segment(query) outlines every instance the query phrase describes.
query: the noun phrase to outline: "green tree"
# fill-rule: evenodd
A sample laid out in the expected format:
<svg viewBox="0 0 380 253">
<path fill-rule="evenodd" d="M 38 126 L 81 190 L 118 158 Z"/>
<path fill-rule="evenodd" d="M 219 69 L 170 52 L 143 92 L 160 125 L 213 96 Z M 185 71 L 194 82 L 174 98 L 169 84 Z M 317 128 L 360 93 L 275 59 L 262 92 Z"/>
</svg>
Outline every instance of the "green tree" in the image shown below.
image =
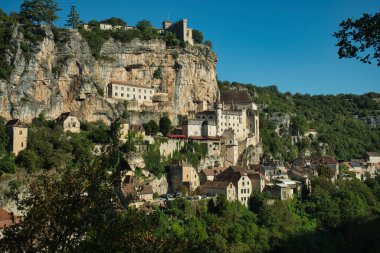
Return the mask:
<svg viewBox="0 0 380 253">
<path fill-rule="evenodd" d="M 100 21 L 103 23 L 112 24 L 110 25 L 117 26 L 123 26 L 127 25 L 127 24 L 123 19 L 115 17 L 113 17 Z"/>
<path fill-rule="evenodd" d="M 56 12 L 60 10 L 58 7 L 57 3 L 53 0 L 25 0 L 21 5 L 20 15 L 26 19 L 31 21 L 40 25 L 44 22 L 47 24 L 52 24 L 52 22 L 59 18 L 56 14 Z"/>
<path fill-rule="evenodd" d="M 140 30 L 148 30 L 153 28 L 153 26 L 150 21 L 144 19 L 142 20 L 137 22 L 136 27 Z"/>
<path fill-rule="evenodd" d="M 194 42 L 196 44 L 202 44 L 203 40 L 203 35 L 201 31 L 194 29 L 192 33 Z"/>
<path fill-rule="evenodd" d="M 335 175 L 335 171 L 331 168 L 327 166 L 321 165 L 320 164 L 317 168 L 318 176 L 330 179 L 334 177 Z"/>
<path fill-rule="evenodd" d="M 160 132 L 165 136 L 170 132 L 171 128 L 171 120 L 166 116 L 164 116 L 160 118 L 159 125 Z"/>
<path fill-rule="evenodd" d="M 156 121 L 152 120 L 151 120 L 147 123 L 143 124 L 143 126 L 145 130 L 145 132 L 151 135 L 156 135 L 158 133 L 159 129 L 159 127 Z"/>
<path fill-rule="evenodd" d="M 70 13 L 68 15 L 68 20 L 65 22 L 68 22 L 64 25 L 70 27 L 75 28 L 79 27 L 82 23 L 81 19 L 80 21 L 80 16 L 78 12 L 77 11 L 75 6 L 71 6 Z"/>
<path fill-rule="evenodd" d="M 372 61 L 377 61 L 377 66 L 380 66 L 380 36 L 379 38 L 380 30 L 380 12 L 373 15 L 368 14 L 364 14 L 361 18 L 354 20 L 350 18 L 345 20 L 340 23 L 340 30 L 332 35 L 338 39 L 338 43 L 335 45 L 339 47 L 338 53 L 339 58 L 355 58 L 359 60 L 364 63 L 372 64 Z"/>
<path fill-rule="evenodd" d="M 211 41 L 209 40 L 205 40 L 204 43 L 204 45 L 208 46 L 211 50 L 213 47 L 213 45 Z"/>
</svg>

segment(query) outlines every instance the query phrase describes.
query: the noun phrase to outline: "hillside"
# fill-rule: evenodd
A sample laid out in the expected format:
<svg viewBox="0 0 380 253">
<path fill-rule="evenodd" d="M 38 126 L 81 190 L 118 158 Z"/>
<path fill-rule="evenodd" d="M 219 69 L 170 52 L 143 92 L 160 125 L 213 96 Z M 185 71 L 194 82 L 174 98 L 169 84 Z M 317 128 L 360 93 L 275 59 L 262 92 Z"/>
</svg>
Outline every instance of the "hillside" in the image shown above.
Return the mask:
<svg viewBox="0 0 380 253">
<path fill-rule="evenodd" d="M 107 123 L 122 114 L 125 109 L 131 109 L 121 100 L 107 99 L 106 86 L 113 80 L 130 83 L 134 85 L 154 87 L 157 93 L 161 94 L 164 98 L 137 109 L 146 113 L 143 122 L 150 118 L 166 112 L 174 121 L 178 114 L 187 115 L 189 111 L 196 111 L 199 105 L 199 101 L 214 102 L 217 88 L 215 64 L 217 58 L 207 45 L 171 45 L 165 38 L 149 37 L 127 37 L 120 33 L 102 32 L 103 37 L 99 38 L 96 32 L 75 29 L 51 28 L 47 26 L 38 27 L 33 25 L 19 24 L 17 19 L 0 12 L 1 23 L 7 24 L 1 29 L 2 37 L 0 54 L 2 59 L 1 63 L 2 71 L 0 75 L 0 116 L 6 119 L 19 118 L 28 123 L 42 112 L 49 119 L 57 118 L 62 112 L 70 111 L 76 114 L 84 121 L 95 121 L 101 119 Z M 137 115 L 135 121 L 142 121 Z"/>
<path fill-rule="evenodd" d="M 310 150 L 312 154 L 319 155 L 324 153 L 335 156 L 339 159 L 348 160 L 354 158 L 362 158 L 366 151 L 380 151 L 380 127 L 372 127 L 362 119 L 373 117 L 375 118 L 380 117 L 380 94 L 376 93 L 371 93 L 360 95 L 347 94 L 329 95 L 316 95 L 283 93 L 279 92 L 276 86 L 261 87 L 249 84 L 245 84 L 225 82 L 219 82 L 220 89 L 247 89 L 261 110 L 260 129 L 265 155 L 290 160 L 298 156 L 302 156 L 306 150 Z M 275 133 L 276 125 L 273 121 L 273 115 L 288 115 L 290 120 L 289 125 L 281 137 Z M 317 140 L 309 140 L 305 139 L 295 145 L 292 145 L 291 136 L 302 135 L 310 128 L 315 129 L 318 134 Z"/>
</svg>

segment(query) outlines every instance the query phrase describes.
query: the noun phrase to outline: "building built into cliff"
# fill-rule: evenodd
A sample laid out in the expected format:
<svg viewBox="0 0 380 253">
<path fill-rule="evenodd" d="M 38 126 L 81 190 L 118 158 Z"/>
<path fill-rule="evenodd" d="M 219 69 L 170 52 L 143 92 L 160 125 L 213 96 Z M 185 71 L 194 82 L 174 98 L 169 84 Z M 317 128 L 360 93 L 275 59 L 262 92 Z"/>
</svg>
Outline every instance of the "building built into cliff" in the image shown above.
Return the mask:
<svg viewBox="0 0 380 253">
<path fill-rule="evenodd" d="M 163 31 L 166 31 L 173 32 L 179 40 L 189 43 L 190 45 L 194 45 L 193 35 L 192 33 L 192 29 L 187 27 L 187 19 L 182 19 L 173 23 L 169 21 L 163 21 L 162 24 L 163 28 L 162 26 Z"/>
<path fill-rule="evenodd" d="M 110 99 L 111 98 L 121 100 L 135 100 L 140 104 L 144 103 L 145 102 L 152 102 L 152 99 L 155 93 L 155 89 L 152 87 L 145 86 L 132 84 L 125 82 L 120 81 L 116 81 L 112 80 L 109 84 L 106 89 L 106 93 Z"/>
<path fill-rule="evenodd" d="M 183 127 L 183 134 L 189 137 L 192 136 L 200 136 L 204 138 L 209 138 L 220 137 L 222 146 L 221 149 L 224 156 L 224 166 L 236 165 L 243 151 L 249 146 L 255 146 L 259 144 L 259 116 L 256 104 L 253 101 L 247 91 L 241 91 L 236 90 L 232 91 L 226 91 L 219 94 L 218 99 L 214 107 L 214 109 L 200 112 L 195 115 L 195 117 L 187 120 Z"/>
<path fill-rule="evenodd" d="M 7 131 L 10 138 L 10 143 L 9 148 L 10 152 L 15 154 L 17 156 L 19 152 L 23 150 L 27 147 L 28 129 L 19 119 L 14 119 L 9 121 L 8 121 L 6 125 Z"/>
<path fill-rule="evenodd" d="M 62 113 L 56 120 L 56 123 L 62 125 L 63 129 L 64 132 L 79 133 L 80 133 L 80 123 L 77 117 L 76 117 L 70 112 L 64 112 L 66 113 Z"/>
</svg>

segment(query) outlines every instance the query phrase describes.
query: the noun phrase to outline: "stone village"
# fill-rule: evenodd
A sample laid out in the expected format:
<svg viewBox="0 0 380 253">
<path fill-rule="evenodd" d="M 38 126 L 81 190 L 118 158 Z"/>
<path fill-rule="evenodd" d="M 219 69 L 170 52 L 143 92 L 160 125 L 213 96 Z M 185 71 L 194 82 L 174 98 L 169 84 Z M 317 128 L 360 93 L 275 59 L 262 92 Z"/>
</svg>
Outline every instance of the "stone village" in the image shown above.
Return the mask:
<svg viewBox="0 0 380 253">
<path fill-rule="evenodd" d="M 269 195 L 271 200 L 286 200 L 300 194 L 305 189 L 310 189 L 310 176 L 317 175 L 317 166 L 327 166 L 335 172 L 333 179 L 340 177 L 349 179 L 345 174 L 339 172 L 339 165 L 344 164 L 357 179 L 364 180 L 368 177 L 373 177 L 380 173 L 380 154 L 375 152 L 367 152 L 367 157 L 361 160 L 343 161 L 336 161 L 333 157 L 327 156 L 300 158 L 290 162 L 274 160 L 262 162 L 262 148 L 260 143 L 259 114 L 259 109 L 246 90 L 232 90 L 222 91 L 218 90 L 213 105 L 203 101 L 197 101 L 198 105 L 197 111 L 191 112 L 183 124 L 171 129 L 170 133 L 165 136 L 161 134 L 154 136 L 147 134 L 143 126 L 128 119 L 115 118 L 111 124 L 119 130 L 119 143 L 125 143 L 128 139 L 128 133 L 132 131 L 138 133 L 143 140 L 145 144 L 138 144 L 137 152 L 131 152 L 127 158 L 127 166 L 123 175 L 121 187 L 124 195 L 132 196 L 134 202 L 130 205 L 139 206 L 156 203 L 163 206 L 166 201 L 174 197 L 186 197 L 194 201 L 206 197 L 213 197 L 223 193 L 231 201 L 239 201 L 247 207 L 250 197 L 257 192 L 265 192 Z M 142 107 L 149 107 L 165 100 L 167 94 L 156 86 L 145 86 L 134 82 L 132 69 L 130 78 L 125 80 L 112 80 L 105 86 L 104 99 L 111 103 L 127 101 L 129 110 L 140 112 Z M 175 160 L 167 169 L 167 173 L 159 178 L 152 175 L 146 170 L 142 157 L 147 145 L 160 140 L 160 156 L 169 157 L 175 152 L 181 150 L 187 143 L 197 143 L 203 145 L 206 149 L 205 155 L 196 167 L 186 160 Z M 28 137 L 28 126 L 18 119 L 9 120 L 6 126 L 11 142 L 10 151 L 16 155 L 27 147 Z M 181 40 L 193 45 L 192 30 L 187 27 L 187 20 L 183 19 L 174 23 L 164 22 L 162 31 L 168 30 L 175 33 Z M 69 112 L 64 112 L 54 122 L 61 125 L 64 132 L 81 133 L 81 119 Z M 121 29 L 136 29 L 133 27 L 114 27 L 108 24 L 100 24 L 100 29 L 104 30 Z M 311 128 L 306 135 L 316 136 L 317 132 Z M 135 170 L 142 170 L 143 177 L 138 176 Z M 273 117 L 274 122 L 283 120 Z M 2 208 L 4 213 L 3 217 L 9 216 Z M 84 29 L 91 29 L 85 25 Z"/>
</svg>

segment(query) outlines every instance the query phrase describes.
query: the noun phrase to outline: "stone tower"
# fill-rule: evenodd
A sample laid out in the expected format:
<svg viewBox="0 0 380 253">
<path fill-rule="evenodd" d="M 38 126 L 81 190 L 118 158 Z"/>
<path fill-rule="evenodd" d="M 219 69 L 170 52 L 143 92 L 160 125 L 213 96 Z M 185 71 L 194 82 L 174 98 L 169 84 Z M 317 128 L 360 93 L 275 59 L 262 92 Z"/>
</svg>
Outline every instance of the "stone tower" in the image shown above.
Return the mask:
<svg viewBox="0 0 380 253">
<path fill-rule="evenodd" d="M 8 133 L 10 137 L 10 141 L 9 150 L 17 156 L 20 151 L 25 149 L 27 147 L 28 129 L 25 125 L 23 125 L 19 119 L 15 119 L 10 121 L 6 124 L 6 125 Z"/>
</svg>

